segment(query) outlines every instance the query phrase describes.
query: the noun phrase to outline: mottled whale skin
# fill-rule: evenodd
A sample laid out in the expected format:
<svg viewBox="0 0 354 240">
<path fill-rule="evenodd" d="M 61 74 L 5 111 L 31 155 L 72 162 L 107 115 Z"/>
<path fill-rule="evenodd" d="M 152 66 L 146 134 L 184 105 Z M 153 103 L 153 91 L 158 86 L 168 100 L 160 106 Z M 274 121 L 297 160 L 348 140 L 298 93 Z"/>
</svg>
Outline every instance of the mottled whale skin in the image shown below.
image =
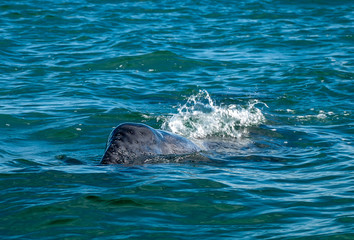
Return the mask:
<svg viewBox="0 0 354 240">
<path fill-rule="evenodd" d="M 155 129 L 147 125 L 140 123 L 124 123 L 117 126 L 112 132 L 109 138 L 105 152 L 99 164 L 137 164 L 144 163 L 145 159 L 150 159 L 158 156 L 171 155 L 175 156 L 192 154 L 201 151 L 199 147 L 189 140 L 185 138 L 169 132 Z"/>
</svg>

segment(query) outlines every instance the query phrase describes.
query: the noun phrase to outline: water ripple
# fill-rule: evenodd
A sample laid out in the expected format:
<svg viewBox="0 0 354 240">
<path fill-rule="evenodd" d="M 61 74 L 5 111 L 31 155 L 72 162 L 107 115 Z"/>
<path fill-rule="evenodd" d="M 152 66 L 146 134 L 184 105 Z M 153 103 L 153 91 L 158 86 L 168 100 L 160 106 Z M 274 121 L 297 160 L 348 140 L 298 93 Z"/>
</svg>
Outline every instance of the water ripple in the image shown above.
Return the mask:
<svg viewBox="0 0 354 240">
<path fill-rule="evenodd" d="M 41 1 L 27 0 L 0 3 L 0 167 L 1 238 L 47 238 L 108 239 L 117 238 L 146 239 L 257 239 L 353 239 L 353 99 L 353 3 L 347 0 L 329 1 L 325 0 L 305 1 L 270 0 L 266 1 L 182 1 L 118 1 L 105 0 Z M 143 123 L 177 132 L 203 145 L 210 160 L 130 166 L 98 166 L 107 138 L 113 127 L 126 121 Z"/>
</svg>

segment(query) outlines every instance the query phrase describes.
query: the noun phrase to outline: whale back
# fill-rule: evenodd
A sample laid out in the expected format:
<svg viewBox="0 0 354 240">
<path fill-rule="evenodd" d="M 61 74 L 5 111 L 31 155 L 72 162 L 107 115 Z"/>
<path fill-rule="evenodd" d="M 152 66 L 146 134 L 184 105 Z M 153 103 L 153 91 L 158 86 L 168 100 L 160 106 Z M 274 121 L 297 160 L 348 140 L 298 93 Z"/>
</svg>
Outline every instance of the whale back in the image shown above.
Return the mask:
<svg viewBox="0 0 354 240">
<path fill-rule="evenodd" d="M 153 158 L 154 156 L 171 155 L 180 155 L 196 153 L 201 150 L 192 142 L 185 138 L 169 132 L 154 129 L 144 124 L 138 123 L 123 123 L 116 127 L 112 132 L 109 138 L 105 152 L 100 163 L 101 164 L 126 164 L 143 163 L 145 159 Z"/>
</svg>

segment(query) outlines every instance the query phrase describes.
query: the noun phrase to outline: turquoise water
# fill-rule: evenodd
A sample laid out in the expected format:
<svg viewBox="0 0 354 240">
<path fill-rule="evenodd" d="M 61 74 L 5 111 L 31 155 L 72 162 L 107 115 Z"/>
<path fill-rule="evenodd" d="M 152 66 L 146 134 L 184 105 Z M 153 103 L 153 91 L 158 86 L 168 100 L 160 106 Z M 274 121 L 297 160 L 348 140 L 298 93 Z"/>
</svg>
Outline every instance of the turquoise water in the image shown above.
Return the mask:
<svg viewBox="0 0 354 240">
<path fill-rule="evenodd" d="M 225 0 L 213 1 L 102 1 L 96 0 L 24 1 L 0 1 L 0 238 L 5 239 L 354 239 L 354 213 L 353 104 L 354 6 L 351 1 L 339 0 L 288 1 L 280 0 L 230 2 Z M 186 137 L 202 147 L 209 161 L 174 162 L 131 166 L 98 166 L 109 134 L 113 127 L 125 121 L 145 123 L 155 128 L 168 130 Z"/>
</svg>

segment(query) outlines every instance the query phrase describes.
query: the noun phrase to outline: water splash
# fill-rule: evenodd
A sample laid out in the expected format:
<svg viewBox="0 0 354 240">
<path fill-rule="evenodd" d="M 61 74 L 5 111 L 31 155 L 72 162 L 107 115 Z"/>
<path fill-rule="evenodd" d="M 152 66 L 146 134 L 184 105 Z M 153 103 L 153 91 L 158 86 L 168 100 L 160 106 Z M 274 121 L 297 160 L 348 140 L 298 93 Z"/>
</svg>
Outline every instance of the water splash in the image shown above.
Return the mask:
<svg viewBox="0 0 354 240">
<path fill-rule="evenodd" d="M 185 104 L 179 107 L 177 113 L 165 119 L 162 128 L 187 137 L 195 139 L 203 139 L 211 137 L 232 138 L 240 138 L 244 133 L 244 127 L 256 126 L 264 122 L 265 118 L 260 109 L 256 108 L 255 105 L 261 102 L 256 100 L 250 101 L 247 106 L 243 107 L 234 104 L 228 105 L 222 105 L 218 106 L 212 99 L 206 90 L 200 90 L 198 94 L 190 96 Z"/>
</svg>

